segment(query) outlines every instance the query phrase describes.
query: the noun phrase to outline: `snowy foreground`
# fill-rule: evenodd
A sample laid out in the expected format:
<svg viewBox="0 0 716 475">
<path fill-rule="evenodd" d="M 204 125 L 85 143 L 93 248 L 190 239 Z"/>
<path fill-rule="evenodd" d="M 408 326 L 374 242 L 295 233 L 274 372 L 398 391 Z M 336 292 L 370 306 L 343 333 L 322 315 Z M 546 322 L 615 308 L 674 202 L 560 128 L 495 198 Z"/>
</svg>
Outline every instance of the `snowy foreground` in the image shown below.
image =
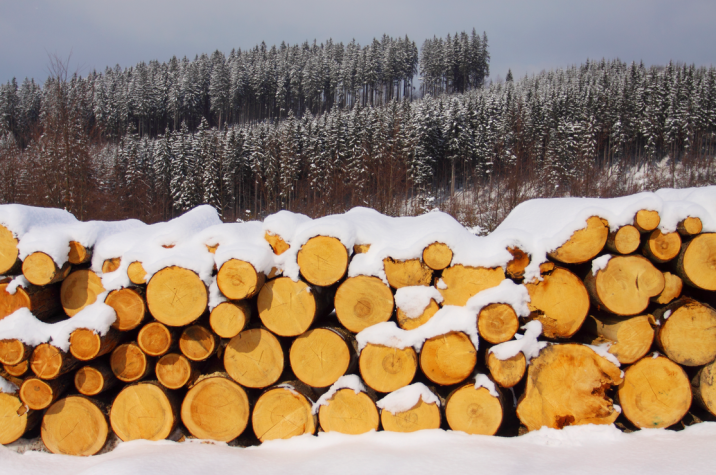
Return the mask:
<svg viewBox="0 0 716 475">
<path fill-rule="evenodd" d="M 107 475 L 165 474 L 169 475 L 210 474 L 316 474 L 332 473 L 349 474 L 486 473 L 491 475 L 508 474 L 633 474 L 716 473 L 711 455 L 716 445 L 716 423 L 704 422 L 679 432 L 657 429 L 625 434 L 613 426 L 571 426 L 562 430 L 542 429 L 517 438 L 508 438 L 468 435 L 461 432 L 430 430 L 407 434 L 376 432 L 355 436 L 331 433 L 267 442 L 260 446 L 245 449 L 230 447 L 217 443 L 150 441 L 139 440 L 120 444 L 113 452 L 86 458 L 30 452 L 20 455 L 0 445 L 0 471 L 3 475 L 49 473 L 56 475 L 98 474 Z"/>
</svg>

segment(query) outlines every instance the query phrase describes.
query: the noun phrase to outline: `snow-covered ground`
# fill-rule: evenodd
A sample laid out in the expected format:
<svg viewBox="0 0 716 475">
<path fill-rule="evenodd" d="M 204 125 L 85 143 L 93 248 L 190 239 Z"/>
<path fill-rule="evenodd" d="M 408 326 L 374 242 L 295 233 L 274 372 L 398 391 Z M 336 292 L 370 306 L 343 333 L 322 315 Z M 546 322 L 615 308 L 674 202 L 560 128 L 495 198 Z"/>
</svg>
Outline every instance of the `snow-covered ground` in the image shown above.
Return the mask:
<svg viewBox="0 0 716 475">
<path fill-rule="evenodd" d="M 215 443 L 157 441 L 137 441 L 122 443 L 112 452 L 87 458 L 54 455 L 36 452 L 15 453 L 11 449 L 0 447 L 0 472 L 4 475 L 27 474 L 78 475 L 128 475 L 147 474 L 156 475 L 233 474 L 250 475 L 293 474 L 361 474 L 448 474 L 469 473 L 494 475 L 507 474 L 599 474 L 716 474 L 716 467 L 711 456 L 716 445 L 716 423 L 705 422 L 678 432 L 656 429 L 626 434 L 611 426 L 573 426 L 562 430 L 544 429 L 516 438 L 507 438 L 469 435 L 459 432 L 429 430 L 408 434 L 373 432 L 357 436 L 322 432 L 318 437 L 303 436 L 284 441 L 274 441 L 252 448 L 237 448 Z"/>
</svg>

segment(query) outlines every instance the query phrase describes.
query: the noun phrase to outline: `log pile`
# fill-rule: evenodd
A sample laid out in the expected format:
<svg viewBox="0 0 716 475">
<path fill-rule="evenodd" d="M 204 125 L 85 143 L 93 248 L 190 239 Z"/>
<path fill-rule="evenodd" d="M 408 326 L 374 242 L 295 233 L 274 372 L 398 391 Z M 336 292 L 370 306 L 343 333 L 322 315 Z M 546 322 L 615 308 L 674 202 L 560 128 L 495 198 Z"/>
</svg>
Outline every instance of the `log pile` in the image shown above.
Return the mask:
<svg viewBox="0 0 716 475">
<path fill-rule="evenodd" d="M 372 251 L 365 242 L 349 248 L 337 237 L 318 235 L 296 242 L 272 233 L 264 234 L 266 251 L 277 257 L 293 249 L 299 278 L 283 275 L 279 265 L 269 271 L 238 257 L 218 261 L 223 245 L 206 241 L 204 251 L 217 258 L 210 285 L 198 271 L 171 264 L 147 274 L 152 264 L 115 257 L 89 268 L 93 249 L 69 243 L 71 259 L 59 265 L 46 254 L 37 251 L 20 260 L 13 232 L 0 224 L 0 252 L 8 278 L 0 282 L 0 321 L 25 307 L 39 320 L 53 322 L 69 320 L 100 298 L 117 313 L 113 326 L 101 335 L 91 328 L 78 328 L 70 335 L 68 352 L 48 341 L 31 345 L 18 337 L 0 339 L 1 376 L 18 388 L 0 393 L 0 444 L 39 434 L 49 452 L 91 456 L 101 450 L 113 432 L 122 441 L 186 436 L 245 445 L 324 430 L 356 435 L 372 430 L 407 432 L 434 427 L 487 435 L 515 435 L 544 427 L 614 423 L 627 429 L 678 427 L 690 411 L 701 419 L 716 417 L 716 294 L 716 234 L 706 232 L 696 215 L 680 221 L 672 233 L 659 228 L 659 213 L 646 209 L 634 213 L 632 222 L 611 228 L 608 220 L 594 215 L 543 260 L 511 242 L 502 265 L 472 266 L 457 262 L 451 242 L 426 242 L 415 257 L 381 256 L 383 276 L 349 273 L 351 261 Z M 402 335 L 422 335 L 418 343 L 392 344 L 389 338 L 358 344 L 356 336 L 386 325 Z M 432 287 L 432 295 L 418 310 L 397 305 L 396 291 L 417 286 Z M 431 394 L 394 410 L 380 404 L 380 399 L 412 385 Z M 505 347 L 523 344 L 521 327 L 532 320 L 542 325 L 539 349 L 523 346 L 505 357 Z M 478 300 L 507 281 L 524 290 L 524 308 L 509 299 Z M 452 305 L 472 313 L 472 329 L 447 324 Z M 103 277 L 125 271 L 128 285 L 106 291 Z M 12 294 L 5 290 L 19 274 L 25 278 Z M 359 385 L 340 386 L 346 375 L 354 375 Z"/>
</svg>

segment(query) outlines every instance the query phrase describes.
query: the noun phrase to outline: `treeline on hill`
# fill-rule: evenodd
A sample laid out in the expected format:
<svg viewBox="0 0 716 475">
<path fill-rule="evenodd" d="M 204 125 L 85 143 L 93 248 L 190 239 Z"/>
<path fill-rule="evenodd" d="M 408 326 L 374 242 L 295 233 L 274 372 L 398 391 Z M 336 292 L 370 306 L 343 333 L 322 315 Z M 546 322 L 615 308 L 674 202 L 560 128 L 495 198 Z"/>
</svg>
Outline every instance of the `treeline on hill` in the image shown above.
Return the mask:
<svg viewBox="0 0 716 475">
<path fill-rule="evenodd" d="M 380 105 L 357 102 L 351 108 L 336 104 L 323 114 L 286 112 L 286 117 L 218 128 L 205 116 L 194 131 L 187 121 L 157 137 L 140 133 L 130 122 L 127 133 L 114 142 L 86 133 L 89 118 L 77 112 L 88 98 L 71 86 L 80 79 L 46 84 L 40 117 L 43 133 L 24 147 L 6 132 L 0 146 L 3 163 L 0 185 L 2 201 L 68 208 L 81 219 L 135 217 L 148 221 L 166 219 L 203 202 L 216 206 L 226 220 L 256 218 L 284 208 L 316 216 L 364 205 L 392 215 L 415 214 L 437 207 L 452 213 L 465 224 L 491 230 L 519 201 L 540 196 L 615 196 L 664 186 L 691 186 L 714 182 L 714 153 L 716 125 L 716 69 L 672 64 L 656 67 L 602 60 L 477 89 L 468 82 L 464 93 L 449 89 L 411 101 L 395 98 Z M 657 167 L 669 156 L 667 169 Z"/>
</svg>

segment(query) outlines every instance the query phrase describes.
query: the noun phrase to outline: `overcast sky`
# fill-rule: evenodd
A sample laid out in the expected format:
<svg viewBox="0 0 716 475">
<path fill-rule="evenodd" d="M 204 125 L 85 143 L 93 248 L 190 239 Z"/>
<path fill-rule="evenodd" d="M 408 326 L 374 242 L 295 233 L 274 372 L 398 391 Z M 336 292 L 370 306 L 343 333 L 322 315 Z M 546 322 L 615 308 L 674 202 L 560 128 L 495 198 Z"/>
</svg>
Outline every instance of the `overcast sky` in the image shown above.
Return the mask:
<svg viewBox="0 0 716 475">
<path fill-rule="evenodd" d="M 716 65 L 716 0 L 602 0 L 598 1 L 476 0 L 359 0 L 348 2 L 337 0 L 110 0 L 0 0 L 0 82 L 30 77 L 44 82 L 48 68 L 48 54 L 66 58 L 71 54 L 70 69 L 84 74 L 118 64 L 123 67 L 154 59 L 165 61 L 174 55 L 191 57 L 218 49 L 228 54 L 232 48 L 249 48 L 263 41 L 270 45 L 285 41 L 291 44 L 316 39 L 320 42 L 328 38 L 346 43 L 354 38 L 362 45 L 385 33 L 395 37 L 406 34 L 420 46 L 424 38 L 473 29 L 487 32 L 490 44 L 492 78 L 505 76 L 509 67 L 517 77 L 549 68 L 581 63 L 587 58 L 619 58 L 626 61 L 644 61 L 646 65 L 666 63 L 670 60 L 706 65 Z"/>
</svg>

